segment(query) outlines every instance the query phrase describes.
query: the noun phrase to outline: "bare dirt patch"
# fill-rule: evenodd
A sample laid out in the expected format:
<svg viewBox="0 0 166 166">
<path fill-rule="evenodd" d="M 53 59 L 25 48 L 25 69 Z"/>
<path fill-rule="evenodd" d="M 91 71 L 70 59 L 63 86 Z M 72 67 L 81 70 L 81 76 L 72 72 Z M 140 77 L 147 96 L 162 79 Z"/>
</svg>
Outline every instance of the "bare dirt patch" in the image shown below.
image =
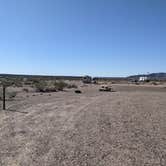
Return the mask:
<svg viewBox="0 0 166 166">
<path fill-rule="evenodd" d="M 117 166 L 121 165 L 126 166 L 145 165 L 166 166 L 166 105 L 165 101 L 166 95 L 164 88 L 160 87 L 147 87 L 123 85 L 115 85 L 116 92 L 110 93 L 98 91 L 99 86 L 90 86 L 81 88 L 82 94 L 75 94 L 73 90 L 66 92 L 60 92 L 42 95 L 38 94 L 28 93 L 29 97 L 26 97 L 27 94 L 20 94 L 16 100 L 8 103 L 9 111 L 0 111 L 0 165 L 4 166 L 13 165 L 27 166 L 31 165 L 36 166 L 79 166 Z"/>
</svg>

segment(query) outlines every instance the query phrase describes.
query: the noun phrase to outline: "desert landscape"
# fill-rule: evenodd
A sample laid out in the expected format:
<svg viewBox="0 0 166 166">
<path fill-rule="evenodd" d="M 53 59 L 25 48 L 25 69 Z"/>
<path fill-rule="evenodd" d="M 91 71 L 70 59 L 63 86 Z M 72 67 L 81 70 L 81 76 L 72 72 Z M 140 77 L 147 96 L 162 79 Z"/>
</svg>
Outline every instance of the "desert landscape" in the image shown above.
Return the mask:
<svg viewBox="0 0 166 166">
<path fill-rule="evenodd" d="M 166 166 L 166 48 L 166 0 L 0 0 L 0 118 L 0 166 Z"/>
<path fill-rule="evenodd" d="M 75 88 L 65 89 L 63 91 L 51 92 L 35 92 L 30 89 L 25 91 L 25 88 L 10 87 L 7 89 L 17 91 L 17 94 L 13 100 L 6 101 L 7 110 L 0 110 L 0 165 L 5 166 L 57 166 L 144 166 L 166 166 L 166 110 L 166 91 L 165 84 L 159 85 L 153 85 L 145 84 L 141 85 L 129 84 L 111 84 L 113 92 L 99 92 L 100 84 L 84 84 L 79 81 L 74 81 L 81 93 L 79 94 L 75 93 Z"/>
</svg>

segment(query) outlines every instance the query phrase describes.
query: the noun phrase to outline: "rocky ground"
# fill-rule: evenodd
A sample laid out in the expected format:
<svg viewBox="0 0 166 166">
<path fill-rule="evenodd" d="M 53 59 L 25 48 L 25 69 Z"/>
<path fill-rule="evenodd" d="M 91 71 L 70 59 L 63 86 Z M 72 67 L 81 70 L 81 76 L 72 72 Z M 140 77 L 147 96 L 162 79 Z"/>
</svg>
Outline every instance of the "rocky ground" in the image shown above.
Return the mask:
<svg viewBox="0 0 166 166">
<path fill-rule="evenodd" d="M 98 86 L 91 85 L 87 87 L 82 87 L 82 94 L 75 94 L 73 90 L 63 92 L 47 93 L 43 94 L 37 93 L 20 93 L 14 101 L 7 102 L 8 111 L 0 111 L 0 165 L 5 166 L 166 166 L 166 88 L 162 87 L 144 86 L 114 85 L 115 92 L 98 92 Z"/>
</svg>

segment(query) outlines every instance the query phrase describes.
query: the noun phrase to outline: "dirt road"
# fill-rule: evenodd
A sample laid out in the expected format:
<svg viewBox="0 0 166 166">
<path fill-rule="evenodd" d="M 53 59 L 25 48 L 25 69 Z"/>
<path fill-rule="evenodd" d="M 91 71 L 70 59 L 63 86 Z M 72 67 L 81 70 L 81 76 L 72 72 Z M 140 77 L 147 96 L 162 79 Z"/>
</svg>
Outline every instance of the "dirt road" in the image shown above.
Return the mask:
<svg viewBox="0 0 166 166">
<path fill-rule="evenodd" d="M 91 90 L 87 89 L 81 94 L 75 94 L 72 92 L 61 92 L 51 94 L 51 96 L 47 94 L 34 96 L 32 94 L 28 99 L 19 101 L 11 104 L 12 111 L 0 111 L 0 165 L 9 166 L 69 166 L 140 166 L 144 165 L 149 166 L 166 166 L 166 160 L 166 93 L 157 90 L 145 91 L 119 91 L 111 93 L 98 92 L 95 88 Z"/>
</svg>

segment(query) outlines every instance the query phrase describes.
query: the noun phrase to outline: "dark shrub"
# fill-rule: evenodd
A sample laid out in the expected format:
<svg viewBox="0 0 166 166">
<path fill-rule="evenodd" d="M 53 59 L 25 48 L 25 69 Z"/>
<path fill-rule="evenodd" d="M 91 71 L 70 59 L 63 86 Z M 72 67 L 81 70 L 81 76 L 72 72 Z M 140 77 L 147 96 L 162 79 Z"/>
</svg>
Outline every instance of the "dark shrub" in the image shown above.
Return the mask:
<svg viewBox="0 0 166 166">
<path fill-rule="evenodd" d="M 23 88 L 23 91 L 27 93 L 29 92 L 29 89 L 25 88 Z"/>
<path fill-rule="evenodd" d="M 45 81 L 41 81 L 39 82 L 38 82 L 34 84 L 36 89 L 36 92 L 45 92 L 47 87 L 47 83 Z"/>
<path fill-rule="evenodd" d="M 79 94 L 83 93 L 79 90 L 75 90 L 75 93 Z"/>
</svg>

